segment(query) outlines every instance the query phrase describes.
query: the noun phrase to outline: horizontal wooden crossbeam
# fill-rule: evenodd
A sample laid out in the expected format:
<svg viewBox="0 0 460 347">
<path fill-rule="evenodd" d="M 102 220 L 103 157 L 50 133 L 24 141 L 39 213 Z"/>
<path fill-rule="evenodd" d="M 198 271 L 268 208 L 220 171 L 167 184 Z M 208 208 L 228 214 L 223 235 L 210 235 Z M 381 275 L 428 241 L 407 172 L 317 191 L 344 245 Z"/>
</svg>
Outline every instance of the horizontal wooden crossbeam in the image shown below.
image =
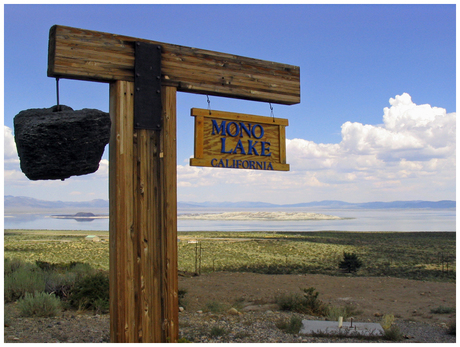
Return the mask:
<svg viewBox="0 0 460 347">
<path fill-rule="evenodd" d="M 290 105 L 300 103 L 300 67 L 216 52 L 130 37 L 63 26 L 56 25 L 50 28 L 48 66 L 48 77 L 54 77 L 104 82 L 122 81 L 134 81 L 134 42 L 139 41 L 162 45 L 162 85 L 175 87 L 178 91 L 284 104 Z"/>
</svg>

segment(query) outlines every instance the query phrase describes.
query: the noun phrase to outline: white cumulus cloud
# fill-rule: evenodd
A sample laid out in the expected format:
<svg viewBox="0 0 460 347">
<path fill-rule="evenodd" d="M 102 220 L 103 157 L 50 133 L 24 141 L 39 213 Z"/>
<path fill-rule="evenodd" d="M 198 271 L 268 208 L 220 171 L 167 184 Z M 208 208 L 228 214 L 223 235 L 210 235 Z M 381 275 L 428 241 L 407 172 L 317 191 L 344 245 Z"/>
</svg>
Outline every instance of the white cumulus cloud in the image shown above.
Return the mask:
<svg viewBox="0 0 460 347">
<path fill-rule="evenodd" d="M 80 195 L 82 201 L 97 192 L 99 198 L 107 199 L 108 179 L 108 160 L 104 159 L 100 161 L 99 168 L 96 172 L 90 175 L 76 176 L 64 181 L 58 180 L 44 180 L 32 181 L 27 178 L 20 168 L 20 162 L 12 129 L 4 125 L 4 192 L 6 195 L 29 196 L 45 200 L 67 200 Z M 75 192 L 83 192 L 76 196 Z"/>
<path fill-rule="evenodd" d="M 268 196 L 277 192 L 279 196 L 296 196 L 295 201 L 309 201 L 315 199 L 340 199 L 348 201 L 415 199 L 455 199 L 455 156 L 456 134 L 456 113 L 447 113 L 445 109 L 428 105 L 416 105 L 409 94 L 405 93 L 389 100 L 390 106 L 383 109 L 383 123 L 378 125 L 364 124 L 348 121 L 341 126 L 342 141 L 337 144 L 316 143 L 305 139 L 287 139 L 287 161 L 291 166 L 291 172 L 268 173 L 248 170 L 231 170 L 178 166 L 178 182 L 180 187 L 215 186 L 232 183 L 240 185 L 240 197 L 247 191 L 247 200 L 258 200 L 262 191 Z"/>
<path fill-rule="evenodd" d="M 15 146 L 14 136 L 11 128 L 4 126 L 4 163 L 6 164 L 15 163 L 19 163 L 19 159 L 17 153 L 16 144 Z"/>
<path fill-rule="evenodd" d="M 177 165 L 178 200 L 190 200 L 201 201 L 208 200 L 223 201 L 254 200 L 278 203 L 291 203 L 307 201 L 338 199 L 352 202 L 378 200 L 382 201 L 420 199 L 434 200 L 455 199 L 456 141 L 456 113 L 447 113 L 445 109 L 428 105 L 415 105 L 409 94 L 405 93 L 389 99 L 390 106 L 384 108 L 381 125 L 365 124 L 350 121 L 346 122 L 341 126 L 341 143 L 316 143 L 307 139 L 290 139 L 286 140 L 287 161 L 292 169 L 288 172 L 274 172 L 251 170 L 222 169 Z M 29 181 L 20 170 L 12 129 L 4 125 L 4 176 L 5 194 L 30 196 L 42 194 L 47 199 L 62 199 L 79 196 L 84 200 L 90 196 L 107 199 L 108 181 L 108 160 L 101 160 L 99 169 L 95 174 L 75 177 L 64 181 Z M 59 197 L 50 196 L 51 192 Z M 81 191 L 81 195 L 74 194 Z"/>
<path fill-rule="evenodd" d="M 388 190 L 401 189 L 401 194 L 409 188 L 420 189 L 418 193 L 421 199 L 426 192 L 426 198 L 437 196 L 432 187 L 442 188 L 438 196 L 451 190 L 450 198 L 454 198 L 455 188 L 456 113 L 446 113 L 446 109 L 424 105 L 417 105 L 413 103 L 409 94 L 405 93 L 390 99 L 390 107 L 384 107 L 383 125 L 375 125 L 347 122 L 341 126 L 342 141 L 338 144 L 318 144 L 302 139 L 294 139 L 287 142 L 287 151 L 291 164 L 292 170 L 318 171 L 315 178 L 320 182 L 338 187 L 344 184 L 355 184 L 356 195 L 361 195 L 359 189 L 370 189 L 379 188 L 383 191 Z M 398 199 L 394 195 L 391 199 Z"/>
</svg>

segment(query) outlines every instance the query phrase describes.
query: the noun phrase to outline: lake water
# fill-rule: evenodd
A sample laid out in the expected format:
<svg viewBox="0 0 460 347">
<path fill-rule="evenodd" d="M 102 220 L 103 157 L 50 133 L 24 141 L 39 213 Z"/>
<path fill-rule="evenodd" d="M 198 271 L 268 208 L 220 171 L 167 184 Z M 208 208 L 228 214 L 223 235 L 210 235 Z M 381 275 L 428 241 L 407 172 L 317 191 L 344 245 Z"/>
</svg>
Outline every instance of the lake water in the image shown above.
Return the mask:
<svg viewBox="0 0 460 347">
<path fill-rule="evenodd" d="M 411 209 L 405 210 L 392 209 L 370 210 L 326 210 L 316 209 L 310 211 L 352 219 L 336 220 L 281 221 L 236 221 L 214 220 L 178 220 L 178 231 L 291 231 L 302 232 L 327 230 L 346 231 L 456 231 L 456 209 L 430 210 Z M 38 229 L 61 230 L 109 230 L 109 219 L 95 219 L 91 221 L 79 221 L 72 219 L 58 219 L 52 218 L 48 215 L 38 214 L 5 214 L 4 223 L 4 229 Z"/>
</svg>

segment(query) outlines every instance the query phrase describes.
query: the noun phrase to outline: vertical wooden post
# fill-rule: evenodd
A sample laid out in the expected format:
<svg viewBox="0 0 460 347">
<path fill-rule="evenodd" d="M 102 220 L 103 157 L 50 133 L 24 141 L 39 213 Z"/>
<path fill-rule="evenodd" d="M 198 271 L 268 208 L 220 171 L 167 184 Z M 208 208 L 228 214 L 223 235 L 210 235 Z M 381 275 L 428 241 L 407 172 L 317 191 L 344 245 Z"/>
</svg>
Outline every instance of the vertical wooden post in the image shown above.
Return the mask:
<svg viewBox="0 0 460 347">
<path fill-rule="evenodd" d="M 110 111 L 112 123 L 112 130 L 110 146 L 110 172 L 109 177 L 110 209 L 110 290 L 111 342 L 177 342 L 178 336 L 177 229 L 176 139 L 176 87 L 162 87 L 162 112 L 164 123 L 162 131 L 133 130 L 133 107 L 134 86 L 132 82 L 116 81 L 110 85 Z"/>
<path fill-rule="evenodd" d="M 178 262 L 177 239 L 177 183 L 176 118 L 176 93 L 177 89 L 174 87 L 162 87 L 162 94 L 163 120 L 162 142 L 163 158 L 162 177 L 161 181 L 162 187 L 160 191 L 164 194 L 162 207 L 164 212 L 161 222 L 163 223 L 163 231 L 161 243 L 164 253 L 162 259 L 164 259 L 163 269 L 164 277 L 162 280 L 162 297 L 164 301 L 165 313 L 163 318 L 165 333 L 165 342 L 177 342 L 179 329 L 178 324 L 178 316 L 179 312 L 178 303 Z"/>
<path fill-rule="evenodd" d="M 118 81 L 110 84 L 110 114 L 112 123 L 109 150 L 109 175 L 110 217 L 109 221 L 110 259 L 110 288 L 111 342 L 128 342 L 134 339 L 135 318 L 134 312 L 129 309 L 134 307 L 135 290 L 134 271 L 135 267 L 134 258 L 135 245 L 134 238 L 134 191 L 133 168 L 134 159 L 133 146 L 133 104 L 134 86 L 132 82 Z"/>
</svg>

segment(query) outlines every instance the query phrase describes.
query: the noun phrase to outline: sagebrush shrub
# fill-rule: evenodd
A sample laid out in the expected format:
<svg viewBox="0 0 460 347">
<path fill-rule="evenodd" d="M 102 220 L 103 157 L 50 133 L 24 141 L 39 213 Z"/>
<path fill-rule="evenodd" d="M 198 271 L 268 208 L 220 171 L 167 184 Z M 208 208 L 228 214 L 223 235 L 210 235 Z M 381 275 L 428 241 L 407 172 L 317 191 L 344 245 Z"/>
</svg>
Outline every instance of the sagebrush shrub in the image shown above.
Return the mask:
<svg viewBox="0 0 460 347">
<path fill-rule="evenodd" d="M 293 311 L 298 312 L 304 308 L 302 306 L 303 298 L 300 294 L 296 293 L 291 293 L 289 294 L 284 294 L 278 295 L 275 299 L 275 300 L 279 307 L 281 311 Z"/>
<path fill-rule="evenodd" d="M 4 298 L 5 302 L 15 301 L 24 297 L 26 293 L 34 293 L 35 291 L 42 292 L 45 290 L 45 282 L 42 270 L 32 264 L 23 263 L 21 266 L 16 268 L 15 270 L 4 277 Z"/>
<path fill-rule="evenodd" d="M 302 321 L 301 317 L 294 315 L 292 316 L 291 316 L 289 320 L 280 319 L 276 324 L 277 328 L 284 331 L 285 332 L 291 334 L 298 334 L 302 326 Z"/>
<path fill-rule="evenodd" d="M 304 293 L 304 299 L 305 303 L 304 304 L 308 311 L 307 313 L 314 314 L 322 315 L 326 315 L 327 313 L 327 305 L 322 302 L 322 301 L 318 299 L 319 292 L 315 292 L 315 288 L 314 287 L 311 287 L 303 289 Z"/>
<path fill-rule="evenodd" d="M 385 340 L 392 341 L 399 341 L 403 340 L 403 335 L 400 330 L 398 326 L 394 325 L 393 325 L 388 329 L 384 329 L 384 333 L 383 337 Z"/>
<path fill-rule="evenodd" d="M 11 259 L 9 258 L 4 258 L 4 274 L 5 276 L 10 274 L 12 273 L 21 267 L 23 267 L 27 264 L 25 262 L 20 259 L 16 258 Z"/>
<path fill-rule="evenodd" d="M 275 300 L 281 310 L 286 311 L 291 311 L 301 313 L 311 314 L 323 316 L 328 314 L 328 306 L 318 298 L 319 292 L 315 292 L 315 288 L 313 287 L 303 289 L 304 293 L 303 296 L 297 293 L 285 294 L 277 296 Z"/>
<path fill-rule="evenodd" d="M 94 309 L 103 312 L 109 311 L 109 278 L 107 273 L 103 272 L 97 272 L 76 280 L 69 297 L 69 301 L 72 306 L 79 309 L 83 308 L 88 309 Z"/>
<path fill-rule="evenodd" d="M 450 307 L 442 306 L 442 305 L 430 310 L 431 313 L 440 314 L 448 314 L 455 313 L 456 310 L 455 307 Z"/>
<path fill-rule="evenodd" d="M 78 276 L 82 276 L 90 274 L 94 272 L 93 268 L 89 264 L 85 263 L 72 261 L 68 262 L 56 263 L 51 263 L 44 261 L 36 260 L 35 263 L 39 268 L 45 271 L 50 273 L 54 272 L 59 273 L 63 273 L 72 272 Z"/>
<path fill-rule="evenodd" d="M 54 263 L 50 263 L 45 261 L 37 260 L 36 259 L 35 263 L 39 268 L 45 271 L 53 271 L 57 268 L 58 264 Z"/>
<path fill-rule="evenodd" d="M 206 304 L 205 312 L 219 313 L 225 311 L 228 307 L 228 305 L 218 301 L 208 301 Z"/>
<path fill-rule="evenodd" d="M 56 316 L 60 311 L 60 301 L 57 297 L 52 294 L 51 295 L 43 292 L 38 292 L 36 290 L 34 294 L 26 293 L 24 297 L 18 301 L 18 306 L 21 316 L 28 317 L 36 316 L 37 317 L 49 317 Z"/>
<path fill-rule="evenodd" d="M 75 284 L 77 276 L 75 273 L 71 272 L 60 273 L 52 271 L 54 272 L 48 272 L 44 274 L 45 282 L 45 292 L 49 294 L 53 294 L 62 300 L 67 300 L 69 297 L 72 288 Z"/>
<path fill-rule="evenodd" d="M 77 278 L 80 278 L 89 275 L 93 274 L 97 271 L 94 269 L 93 269 L 91 265 L 86 263 L 77 262 L 70 268 L 71 272 L 76 274 Z"/>
<path fill-rule="evenodd" d="M 210 331 L 209 335 L 211 336 L 209 337 L 217 337 L 224 336 L 228 334 L 228 332 L 225 328 L 218 326 L 213 326 Z"/>
</svg>

